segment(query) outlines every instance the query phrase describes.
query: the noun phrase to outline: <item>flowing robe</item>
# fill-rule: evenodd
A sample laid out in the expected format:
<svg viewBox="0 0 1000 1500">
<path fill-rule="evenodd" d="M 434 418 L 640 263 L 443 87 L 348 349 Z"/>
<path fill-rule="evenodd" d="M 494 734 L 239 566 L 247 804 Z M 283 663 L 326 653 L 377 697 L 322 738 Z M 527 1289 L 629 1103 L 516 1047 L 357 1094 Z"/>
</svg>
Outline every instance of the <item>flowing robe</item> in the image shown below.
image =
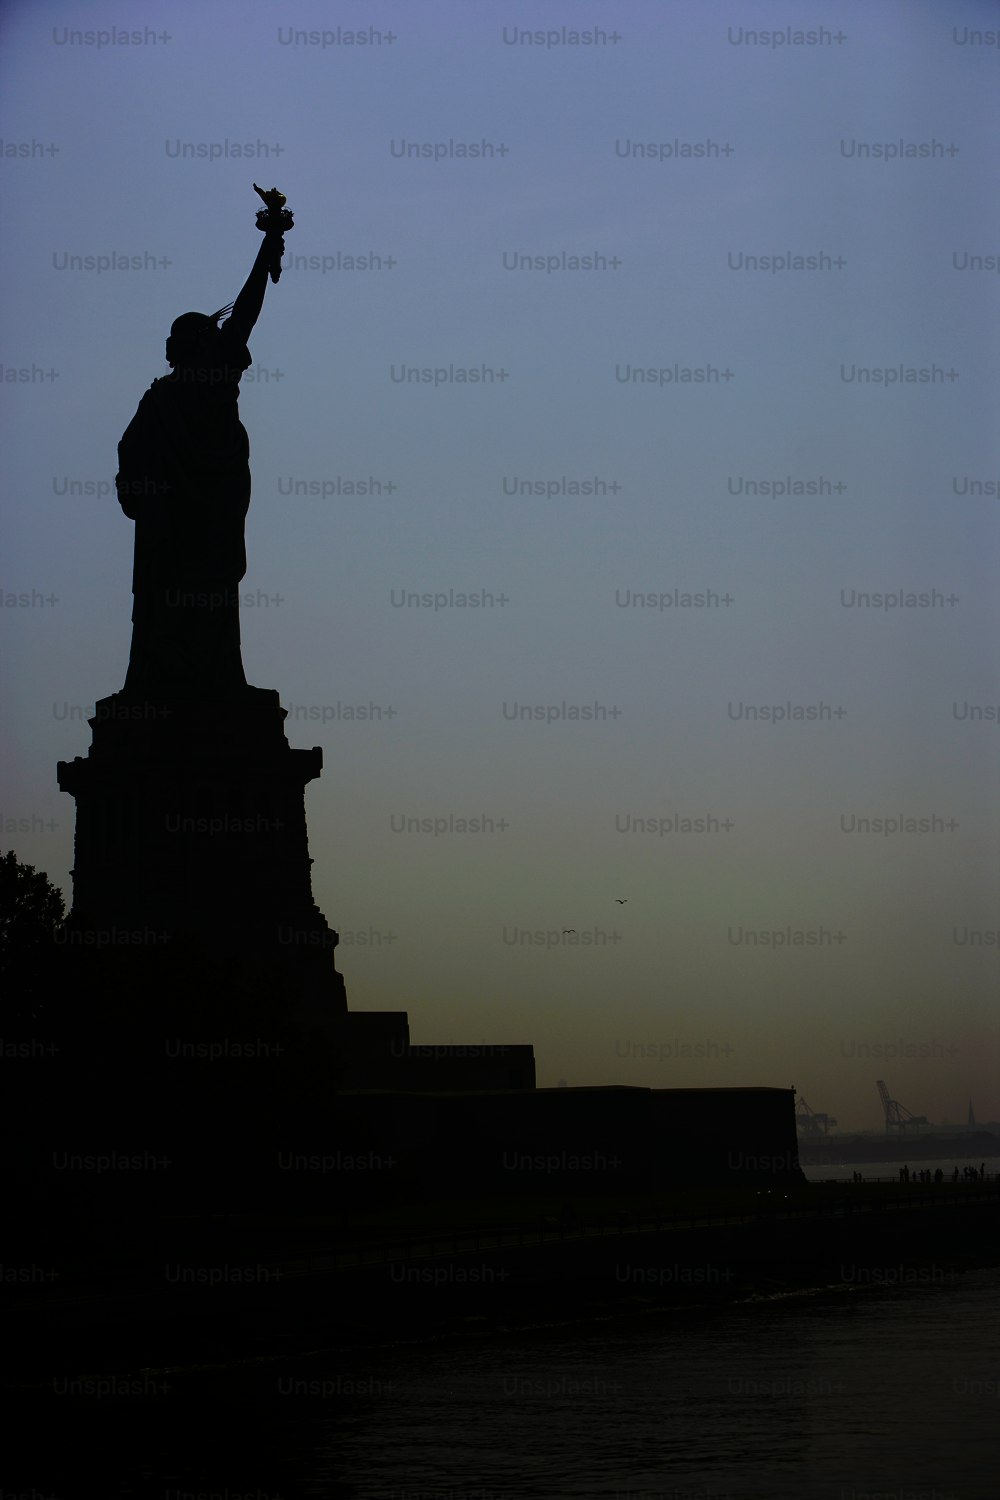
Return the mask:
<svg viewBox="0 0 1000 1500">
<path fill-rule="evenodd" d="M 239 380 L 251 357 L 244 343 L 227 334 L 225 323 L 217 336 L 210 365 L 177 364 L 171 374 L 152 382 L 118 446 L 117 496 L 124 512 L 135 522 L 133 636 L 125 693 L 146 698 L 225 698 L 246 690 L 240 645 L 238 586 L 246 571 L 244 524 L 250 500 L 249 440 L 238 413 Z"/>
</svg>

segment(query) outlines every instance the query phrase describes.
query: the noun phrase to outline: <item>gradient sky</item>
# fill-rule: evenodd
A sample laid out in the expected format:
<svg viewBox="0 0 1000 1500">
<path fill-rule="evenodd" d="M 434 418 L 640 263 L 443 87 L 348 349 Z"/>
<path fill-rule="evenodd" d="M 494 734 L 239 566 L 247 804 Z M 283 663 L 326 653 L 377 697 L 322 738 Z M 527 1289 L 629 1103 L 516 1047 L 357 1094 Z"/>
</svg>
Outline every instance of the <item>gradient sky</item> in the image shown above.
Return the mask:
<svg viewBox="0 0 1000 1500">
<path fill-rule="evenodd" d="M 234 299 L 258 249 L 252 181 L 283 188 L 296 215 L 280 285 L 269 287 L 240 396 L 254 471 L 242 624 L 247 679 L 279 690 L 293 746 L 323 746 L 324 774 L 306 790 L 315 898 L 334 927 L 353 1009 L 406 1008 L 416 1043 L 534 1042 L 540 1084 L 792 1085 L 846 1128 L 878 1127 L 877 1077 L 910 1109 L 933 1119 L 1000 1118 L 998 1007 L 998 562 L 996 88 L 996 5 L 887 0 L 816 4 L 521 0 L 86 5 L 38 0 L 4 7 L 2 80 L 4 532 L 2 555 L 5 766 L 1 841 L 70 894 L 74 803 L 56 787 L 56 761 L 87 753 L 91 705 L 122 686 L 129 652 L 133 530 L 113 496 L 117 442 L 151 380 L 166 372 L 162 344 L 174 316 Z M 491 384 L 401 382 L 403 367 L 505 369 Z M 393 154 L 413 145 L 488 141 L 505 154 L 439 161 Z M 843 708 L 816 722 L 748 722 L 741 704 Z M 484 816 L 491 832 L 396 832 L 402 820 Z M 400 606 L 404 595 L 485 592 L 494 600 L 480 608 Z M 856 370 L 938 369 L 943 379 L 890 385 L 846 379 Z M 711 383 L 636 383 L 630 371 L 732 370 Z M 510 494 L 516 483 L 594 479 L 601 494 Z M 820 269 L 748 269 L 743 256 L 827 256 Z M 929 832 L 858 832 L 852 819 L 936 819 Z M 829 480 L 822 494 L 748 493 L 746 482 Z M 819 933 L 813 947 L 750 947 L 746 933 Z M 855 594 L 927 594 L 927 605 L 858 607 Z M 138 268 L 72 269 L 84 257 L 139 257 Z M 396 489 L 370 496 L 334 492 L 369 475 Z M 931 154 L 871 158 L 866 147 L 904 142 Z M 673 144 L 709 141 L 731 152 L 679 158 Z M 561 258 L 554 271 L 507 268 L 519 256 Z M 618 258 L 601 269 L 562 269 L 562 256 Z M 594 703 L 618 715 L 590 720 L 552 716 Z M 701 818 L 733 825 L 683 833 L 675 820 Z M 382 269 L 345 269 L 343 257 L 375 254 Z M 675 590 L 731 602 L 669 603 Z M 345 29 L 383 38 L 349 46 Z M 562 38 L 597 27 L 590 46 Z M 382 717 L 343 716 L 374 703 Z"/>
</svg>

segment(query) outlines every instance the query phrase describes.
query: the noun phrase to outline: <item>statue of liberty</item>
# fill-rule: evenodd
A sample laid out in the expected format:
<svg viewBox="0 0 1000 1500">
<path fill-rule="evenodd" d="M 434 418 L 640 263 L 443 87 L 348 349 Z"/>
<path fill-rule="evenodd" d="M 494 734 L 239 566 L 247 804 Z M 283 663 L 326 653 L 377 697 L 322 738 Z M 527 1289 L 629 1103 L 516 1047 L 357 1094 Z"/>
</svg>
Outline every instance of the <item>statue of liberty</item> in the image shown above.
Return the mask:
<svg viewBox="0 0 1000 1500">
<path fill-rule="evenodd" d="M 135 522 L 133 633 L 124 695 L 146 699 L 227 699 L 247 692 L 240 642 L 239 585 L 246 572 L 244 525 L 251 494 L 248 435 L 238 415 L 239 382 L 252 361 L 247 342 L 262 308 L 268 275 L 277 282 L 284 248 L 283 234 L 293 220 L 276 188 L 266 194 L 254 186 L 267 205 L 256 221 L 265 235 L 249 275 L 235 302 L 209 315 L 189 311 L 173 321 L 165 349 L 171 373 L 152 382 L 118 445 L 117 496 L 125 514 Z"/>
</svg>

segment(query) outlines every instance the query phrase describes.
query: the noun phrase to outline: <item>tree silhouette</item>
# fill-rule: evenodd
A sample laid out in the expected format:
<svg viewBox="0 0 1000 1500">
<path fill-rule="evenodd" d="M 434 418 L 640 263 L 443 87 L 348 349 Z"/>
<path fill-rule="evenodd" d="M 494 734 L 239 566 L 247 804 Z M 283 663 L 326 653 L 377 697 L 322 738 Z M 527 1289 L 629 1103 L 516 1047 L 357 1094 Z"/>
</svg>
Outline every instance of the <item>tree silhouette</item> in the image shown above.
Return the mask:
<svg viewBox="0 0 1000 1500">
<path fill-rule="evenodd" d="M 12 850 L 0 857 L 0 988 L 5 997 L 4 1010 L 6 1023 L 35 1021 L 43 1013 L 46 995 L 46 961 L 52 950 L 54 934 L 65 918 L 64 897 L 43 872 L 21 862 Z"/>
</svg>

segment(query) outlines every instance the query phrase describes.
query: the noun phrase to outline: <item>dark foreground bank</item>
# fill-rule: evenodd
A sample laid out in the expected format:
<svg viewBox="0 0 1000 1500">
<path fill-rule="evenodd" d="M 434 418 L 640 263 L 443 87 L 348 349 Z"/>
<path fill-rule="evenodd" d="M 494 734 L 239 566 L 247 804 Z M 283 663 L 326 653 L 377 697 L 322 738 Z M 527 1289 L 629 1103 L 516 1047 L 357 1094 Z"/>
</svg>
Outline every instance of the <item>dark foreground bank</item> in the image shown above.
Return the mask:
<svg viewBox="0 0 1000 1500">
<path fill-rule="evenodd" d="M 955 1185 L 807 1185 L 788 1195 L 746 1194 L 723 1205 L 688 1204 L 670 1213 L 641 1204 L 607 1207 L 600 1216 L 572 1210 L 519 1223 L 488 1221 L 442 1229 L 413 1215 L 408 1223 L 341 1227 L 220 1218 L 90 1225 L 85 1244 L 67 1247 L 60 1260 L 40 1258 L 5 1267 L 3 1372 L 6 1388 L 79 1395 L 116 1392 L 116 1382 L 145 1379 L 144 1371 L 223 1365 L 329 1349 L 498 1332 L 659 1309 L 689 1314 L 741 1302 L 829 1288 L 851 1293 L 928 1284 L 968 1267 L 995 1264 L 1000 1223 L 1000 1189 L 995 1181 Z"/>
</svg>

